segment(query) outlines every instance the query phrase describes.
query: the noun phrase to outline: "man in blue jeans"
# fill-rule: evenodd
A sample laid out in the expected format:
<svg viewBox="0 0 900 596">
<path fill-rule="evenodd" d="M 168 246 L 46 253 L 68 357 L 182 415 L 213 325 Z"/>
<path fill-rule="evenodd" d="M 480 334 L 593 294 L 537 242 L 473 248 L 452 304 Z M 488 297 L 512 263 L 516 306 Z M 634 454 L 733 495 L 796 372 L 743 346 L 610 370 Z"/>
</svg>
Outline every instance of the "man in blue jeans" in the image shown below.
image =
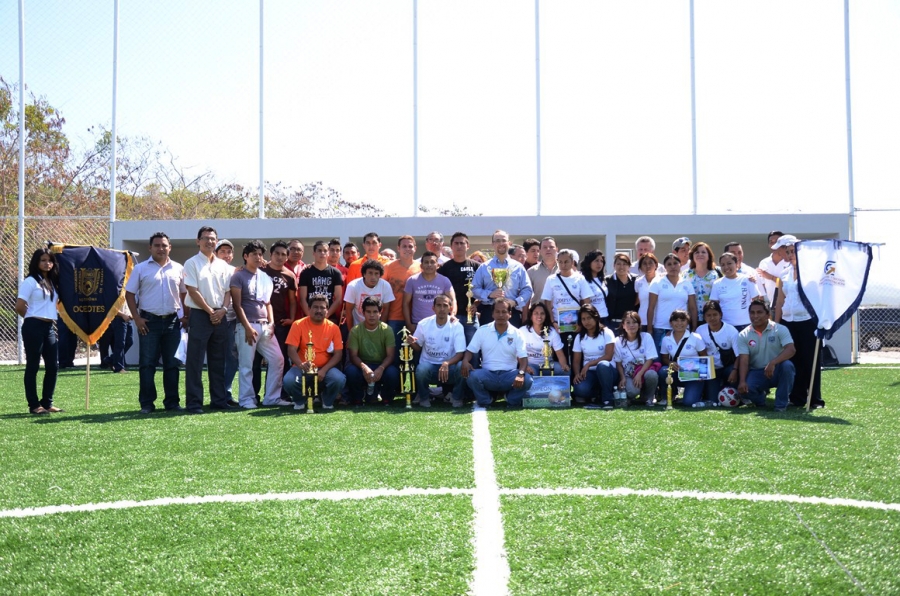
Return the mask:
<svg viewBox="0 0 900 596">
<path fill-rule="evenodd" d="M 466 350 L 462 365 L 462 374 L 475 396 L 477 405 L 483 407 L 490 405 L 492 400 L 489 392 L 493 391 L 507 393 L 507 407 L 520 407 L 527 392 L 532 386 L 532 377 L 526 371 L 528 361 L 525 341 L 518 329 L 509 323 L 511 314 L 515 303 L 506 298 L 496 297 L 492 306 L 493 322 L 479 328 Z M 481 353 L 482 369 L 474 369 L 470 360 L 480 351 Z"/>
<path fill-rule="evenodd" d="M 738 337 L 739 394 L 746 395 L 756 406 L 764 406 L 766 402 L 766 390 L 774 387 L 776 391 L 774 408 L 776 412 L 783 412 L 787 407 L 795 376 L 795 369 L 790 359 L 795 353 L 794 342 L 787 328 L 769 320 L 770 309 L 762 296 L 753 299 L 749 308 L 750 326 L 741 331 Z"/>
<path fill-rule="evenodd" d="M 181 337 L 181 323 L 185 320 L 183 306 L 185 291 L 182 283 L 183 271 L 182 265 L 169 259 L 171 246 L 167 234 L 158 231 L 150 239 L 151 258 L 136 265 L 126 285 L 126 301 L 139 335 L 139 401 L 142 415 L 154 412 L 157 393 L 155 382 L 156 365 L 162 356 L 163 364 L 164 408 L 176 412 L 184 409 L 179 405 L 179 363 L 175 356 Z"/>
</svg>

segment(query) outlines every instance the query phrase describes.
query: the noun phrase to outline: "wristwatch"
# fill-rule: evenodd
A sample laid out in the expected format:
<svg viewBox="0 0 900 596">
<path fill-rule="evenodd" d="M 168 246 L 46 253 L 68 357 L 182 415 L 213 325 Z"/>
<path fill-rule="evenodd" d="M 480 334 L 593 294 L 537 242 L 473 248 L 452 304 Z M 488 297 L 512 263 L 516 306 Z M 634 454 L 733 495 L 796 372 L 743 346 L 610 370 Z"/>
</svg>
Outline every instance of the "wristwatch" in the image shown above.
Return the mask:
<svg viewBox="0 0 900 596">
<path fill-rule="evenodd" d="M 518 370 L 517 372 L 519 376 L 523 376 L 525 375 L 525 371 L 523 370 Z"/>
</svg>

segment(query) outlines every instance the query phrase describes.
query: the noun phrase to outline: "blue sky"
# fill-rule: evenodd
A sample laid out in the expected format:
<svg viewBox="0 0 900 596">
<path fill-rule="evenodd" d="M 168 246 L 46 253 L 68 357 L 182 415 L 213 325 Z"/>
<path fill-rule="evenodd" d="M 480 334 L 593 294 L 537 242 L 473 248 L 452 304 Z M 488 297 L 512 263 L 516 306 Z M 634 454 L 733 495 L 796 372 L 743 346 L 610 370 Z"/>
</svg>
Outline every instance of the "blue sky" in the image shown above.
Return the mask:
<svg viewBox="0 0 900 596">
<path fill-rule="evenodd" d="M 612 2 L 558 1 L 541 3 L 542 214 L 691 212 L 690 70 L 688 3 L 671 0 Z M 848 211 L 842 0 L 719 1 L 697 0 L 695 7 L 699 211 Z M 295 185 L 318 179 L 355 201 L 367 201 L 404 216 L 412 213 L 412 1 L 315 0 L 302 2 L 268 1 L 265 10 L 265 179 Z M 419 201 L 430 207 L 451 202 L 488 214 L 536 212 L 534 2 L 504 0 L 419 1 Z M 203 0 L 123 2 L 120 8 L 119 135 L 147 135 L 171 148 L 182 164 L 254 187 L 259 179 L 259 3 L 219 3 Z M 40 3 L 26 0 L 26 68 L 28 85 L 64 112 L 72 138 L 85 138 L 90 124 L 110 124 L 113 1 Z M 894 207 L 900 194 L 900 76 L 900 1 L 851 2 L 855 188 L 858 208 Z M 0 3 L 0 73 L 9 81 L 18 80 L 17 2 Z"/>
</svg>

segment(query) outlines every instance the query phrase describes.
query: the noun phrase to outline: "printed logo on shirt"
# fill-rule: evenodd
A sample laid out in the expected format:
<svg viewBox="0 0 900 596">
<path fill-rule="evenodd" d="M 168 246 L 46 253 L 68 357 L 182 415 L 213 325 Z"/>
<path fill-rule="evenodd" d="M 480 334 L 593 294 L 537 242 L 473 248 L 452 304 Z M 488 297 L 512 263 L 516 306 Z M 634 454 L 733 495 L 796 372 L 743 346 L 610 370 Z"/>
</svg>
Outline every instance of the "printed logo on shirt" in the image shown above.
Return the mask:
<svg viewBox="0 0 900 596">
<path fill-rule="evenodd" d="M 513 338 L 511 337 L 507 337 L 507 343 L 508 345 L 512 345 L 513 343 Z"/>
<path fill-rule="evenodd" d="M 749 339 L 748 345 L 751 347 L 755 347 L 757 344 L 756 340 L 751 339 L 750 341 Z"/>
</svg>

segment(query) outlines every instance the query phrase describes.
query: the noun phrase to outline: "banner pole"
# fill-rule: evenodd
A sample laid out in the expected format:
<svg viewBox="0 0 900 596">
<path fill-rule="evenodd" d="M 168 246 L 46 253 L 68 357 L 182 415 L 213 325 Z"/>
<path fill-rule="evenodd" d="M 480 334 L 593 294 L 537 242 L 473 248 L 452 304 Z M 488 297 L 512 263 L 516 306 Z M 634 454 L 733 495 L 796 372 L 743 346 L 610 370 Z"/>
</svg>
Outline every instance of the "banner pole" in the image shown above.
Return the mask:
<svg viewBox="0 0 900 596">
<path fill-rule="evenodd" d="M 90 366 L 91 350 L 91 346 L 85 342 L 87 350 L 86 367 L 86 385 L 85 406 L 85 410 L 89 409 L 90 382 Z"/>
<path fill-rule="evenodd" d="M 815 374 L 821 341 L 821 338 L 817 337 L 811 373 L 806 405 L 806 413 L 810 413 L 812 395 L 815 379 Z"/>
</svg>

